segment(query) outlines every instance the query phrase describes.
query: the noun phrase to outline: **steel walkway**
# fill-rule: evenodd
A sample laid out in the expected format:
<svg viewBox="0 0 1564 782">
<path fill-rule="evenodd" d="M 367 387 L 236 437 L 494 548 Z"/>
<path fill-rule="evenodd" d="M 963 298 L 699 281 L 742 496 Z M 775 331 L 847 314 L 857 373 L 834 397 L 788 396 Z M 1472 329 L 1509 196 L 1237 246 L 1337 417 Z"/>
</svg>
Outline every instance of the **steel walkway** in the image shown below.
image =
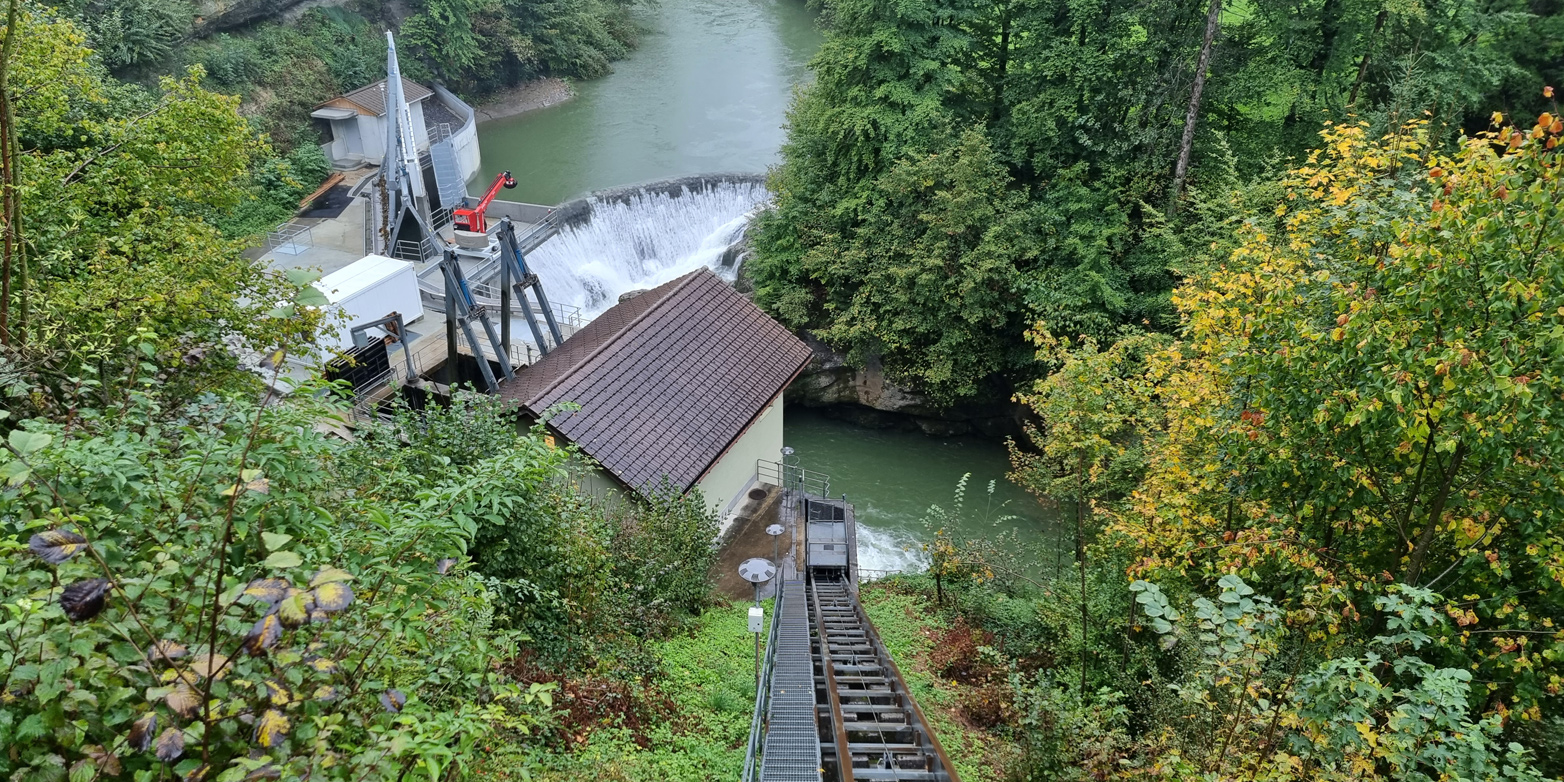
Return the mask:
<svg viewBox="0 0 1564 782">
<path fill-rule="evenodd" d="M 760 778 L 763 782 L 816 782 L 820 781 L 821 753 L 815 714 L 815 678 L 811 650 L 812 641 L 805 582 L 800 579 L 783 583 L 781 607 L 774 619 L 778 624 L 775 657 L 769 690 L 765 752 L 762 762 Z"/>
<path fill-rule="evenodd" d="M 809 498 L 802 502 L 807 527 L 804 550 L 808 553 L 804 579 L 784 582 L 779 607 L 773 617 L 775 641 L 767 652 L 770 681 L 765 693 L 765 725 L 756 724 L 750 754 L 760 756 L 760 782 L 960 782 L 957 775 L 858 600 L 854 573 L 856 562 L 853 509 L 846 502 Z M 746 767 L 745 782 L 755 779 L 752 758 Z M 845 542 L 848 555 L 844 561 L 837 546 Z M 757 740 L 763 726 L 764 742 Z"/>
</svg>

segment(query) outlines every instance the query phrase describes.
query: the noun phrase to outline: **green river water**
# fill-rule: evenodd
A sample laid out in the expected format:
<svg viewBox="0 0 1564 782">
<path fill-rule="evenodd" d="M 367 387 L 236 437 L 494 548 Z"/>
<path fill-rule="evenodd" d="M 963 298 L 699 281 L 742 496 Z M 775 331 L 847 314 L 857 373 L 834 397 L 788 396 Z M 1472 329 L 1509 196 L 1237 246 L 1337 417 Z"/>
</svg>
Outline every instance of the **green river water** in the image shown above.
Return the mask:
<svg viewBox="0 0 1564 782">
<path fill-rule="evenodd" d="M 512 170 L 519 187 L 506 193 L 506 199 L 553 205 L 590 191 L 695 174 L 762 173 L 776 161 L 785 136 L 785 114 L 794 87 L 808 77 L 807 64 L 823 38 L 803 0 L 663 0 L 636 18 L 645 27 L 636 50 L 604 78 L 575 83 L 577 98 L 554 107 L 479 125 L 483 169 L 476 182 L 490 182 L 500 170 Z"/>
<path fill-rule="evenodd" d="M 809 77 L 806 65 L 823 38 L 803 0 L 663 0 L 639 18 L 646 28 L 637 50 L 605 78 L 577 83 L 577 97 L 562 105 L 479 125 L 484 171 L 476 182 L 488 182 L 497 171 L 510 169 L 519 184 L 505 198 L 551 205 L 592 191 L 696 174 L 763 172 L 778 161 L 786 112 L 794 87 Z M 833 494 L 846 493 L 858 512 L 862 568 L 900 570 L 919 567 L 924 559 L 917 545 L 928 536 L 922 520 L 930 504 L 950 505 L 958 479 L 970 472 L 967 510 L 957 534 L 976 537 L 1015 527 L 1037 543 L 1051 537 L 1050 512 L 1003 478 L 1008 466 L 1004 443 L 978 438 L 934 438 L 915 432 L 868 430 L 801 408 L 786 410 L 785 439 L 806 468 L 829 474 Z M 995 480 L 997 508 L 987 508 L 986 485 Z M 995 526 L 992 520 L 1004 514 L 1017 517 Z"/>
</svg>

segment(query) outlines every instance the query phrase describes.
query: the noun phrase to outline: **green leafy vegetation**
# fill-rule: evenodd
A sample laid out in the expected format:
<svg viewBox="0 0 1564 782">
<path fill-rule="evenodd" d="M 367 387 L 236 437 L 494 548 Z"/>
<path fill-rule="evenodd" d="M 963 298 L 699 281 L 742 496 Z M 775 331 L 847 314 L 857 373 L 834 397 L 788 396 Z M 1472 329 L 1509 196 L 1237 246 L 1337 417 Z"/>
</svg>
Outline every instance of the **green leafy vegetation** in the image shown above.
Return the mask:
<svg viewBox="0 0 1564 782">
<path fill-rule="evenodd" d="M 591 78 L 606 74 L 634 43 L 636 30 L 628 17 L 634 0 L 419 0 L 405 9 L 370 1 L 306 10 L 293 21 L 263 16 L 239 27 L 225 21 L 215 34 L 194 4 L 180 0 L 61 0 L 56 11 L 79 22 L 99 60 L 118 77 L 137 82 L 200 65 L 206 70 L 209 88 L 243 97 L 245 110 L 283 151 L 315 143 L 309 114 L 318 103 L 385 77 L 385 30 L 397 31 L 405 75 L 422 83 L 437 80 L 474 101 L 501 89 L 544 76 Z M 227 9 L 200 2 L 200 10 L 214 12 L 220 21 Z"/>
<path fill-rule="evenodd" d="M 1541 112 L 1540 89 L 1561 79 L 1557 44 L 1536 37 L 1561 25 L 1557 7 L 1516 3 L 1391 5 L 1340 0 L 1317 2 L 995 2 L 831 0 L 823 5 L 828 38 L 812 65 L 817 78 L 795 101 L 782 164 L 771 176 L 777 206 L 759 222 L 752 275 L 758 302 L 788 325 L 809 330 L 862 366 L 880 360 L 888 378 L 945 402 L 1003 398 L 1038 374 L 1022 334 L 1037 321 L 1056 336 L 1110 343 L 1126 331 L 1173 331 L 1180 321 L 1170 295 L 1177 283 L 1230 252 L 1234 223 L 1269 219 L 1275 173 L 1317 145 L 1320 122 L 1365 118 L 1379 132 L 1428 113 L 1429 132 L 1440 141 L 1484 127 L 1489 110 Z"/>
<path fill-rule="evenodd" d="M 974 678 L 968 668 L 980 669 L 982 664 L 970 659 L 963 665 L 950 665 L 960 655 L 980 656 L 983 652 L 972 643 L 969 629 L 958 619 L 955 626 L 935 610 L 935 606 L 909 585 L 926 586 L 924 578 L 901 576 L 888 583 L 863 586 L 860 602 L 882 641 L 896 662 L 906 683 L 962 779 L 972 782 L 1001 779 L 1013 751 L 1008 740 L 985 731 L 985 699 L 995 694 L 983 686 L 988 682 Z M 967 711 L 968 704 L 976 706 L 976 715 Z"/>
<path fill-rule="evenodd" d="M 921 586 L 948 615 L 988 634 L 992 681 L 1004 680 L 1001 716 L 990 729 L 1021 751 L 1005 773 L 1017 779 L 1099 778 L 1519 780 L 1557 778 L 1564 576 L 1557 562 L 1559 366 L 1564 294 L 1558 285 L 1561 120 L 1550 112 L 1513 125 L 1495 115 L 1493 129 L 1446 146 L 1419 120 L 1377 139 L 1364 124 L 1326 128 L 1323 149 L 1281 179 L 1280 228 L 1240 227 L 1231 256 L 1186 282 L 1173 297 L 1184 325 L 1177 338 L 1128 337 L 1105 349 L 1033 332 L 1051 374 L 1022 397 L 1037 417 L 1026 447 L 1012 445 L 1013 479 L 1046 500 L 1075 508 L 1075 561 L 1039 578 L 1021 564 L 1048 560 L 1044 541 L 1018 541 L 1001 552 L 988 541 L 947 540 L 938 584 Z"/>
<path fill-rule="evenodd" d="M 542 770 L 534 775 L 538 780 L 571 780 L 589 776 L 613 782 L 655 782 L 659 780 L 737 779 L 743 767 L 755 697 L 753 635 L 747 632 L 747 603 L 708 610 L 688 630 L 651 644 L 647 653 L 659 661 L 659 668 L 641 685 L 665 700 L 665 711 L 656 722 L 636 727 L 600 714 L 582 726 L 572 752 L 542 759 Z"/>
</svg>

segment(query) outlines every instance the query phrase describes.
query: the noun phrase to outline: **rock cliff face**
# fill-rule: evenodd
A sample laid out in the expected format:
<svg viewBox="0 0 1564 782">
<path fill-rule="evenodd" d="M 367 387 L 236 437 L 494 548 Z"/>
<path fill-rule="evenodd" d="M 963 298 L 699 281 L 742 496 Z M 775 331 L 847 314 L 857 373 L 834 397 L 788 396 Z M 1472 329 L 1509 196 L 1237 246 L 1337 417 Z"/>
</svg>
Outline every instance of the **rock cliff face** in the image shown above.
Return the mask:
<svg viewBox="0 0 1564 782">
<path fill-rule="evenodd" d="M 194 3 L 196 16 L 193 26 L 193 33 L 197 36 L 205 36 L 262 20 L 278 18 L 293 18 L 312 7 L 346 6 L 351 0 L 198 0 Z"/>
<path fill-rule="evenodd" d="M 842 355 L 805 332 L 799 335 L 814 349 L 814 359 L 788 389 L 785 399 L 788 403 L 821 409 L 828 414 L 866 427 L 916 429 L 931 435 L 946 436 L 977 433 L 992 437 L 1021 434 L 1025 411 L 1023 406 L 1013 403 L 968 404 L 942 408 L 923 395 L 887 381 L 878 360 L 872 360 L 862 369 L 852 366 Z"/>
</svg>

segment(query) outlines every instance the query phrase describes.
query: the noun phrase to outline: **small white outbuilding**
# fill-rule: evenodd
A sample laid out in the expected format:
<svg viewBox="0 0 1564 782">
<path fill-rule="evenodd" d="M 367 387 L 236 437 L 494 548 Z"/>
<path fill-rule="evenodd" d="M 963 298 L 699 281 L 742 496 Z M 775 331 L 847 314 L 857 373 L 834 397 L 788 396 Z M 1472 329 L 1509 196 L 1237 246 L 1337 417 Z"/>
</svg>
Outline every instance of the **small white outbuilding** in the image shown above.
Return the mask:
<svg viewBox="0 0 1564 782">
<path fill-rule="evenodd" d="M 350 330 L 355 325 L 397 313 L 402 315 L 404 323 L 411 323 L 424 316 L 416 272 L 412 263 L 378 255 L 369 255 L 316 281 L 314 285 L 329 301 L 325 332 L 317 342 L 321 350 L 328 352 L 344 351 L 353 346 Z"/>
</svg>

